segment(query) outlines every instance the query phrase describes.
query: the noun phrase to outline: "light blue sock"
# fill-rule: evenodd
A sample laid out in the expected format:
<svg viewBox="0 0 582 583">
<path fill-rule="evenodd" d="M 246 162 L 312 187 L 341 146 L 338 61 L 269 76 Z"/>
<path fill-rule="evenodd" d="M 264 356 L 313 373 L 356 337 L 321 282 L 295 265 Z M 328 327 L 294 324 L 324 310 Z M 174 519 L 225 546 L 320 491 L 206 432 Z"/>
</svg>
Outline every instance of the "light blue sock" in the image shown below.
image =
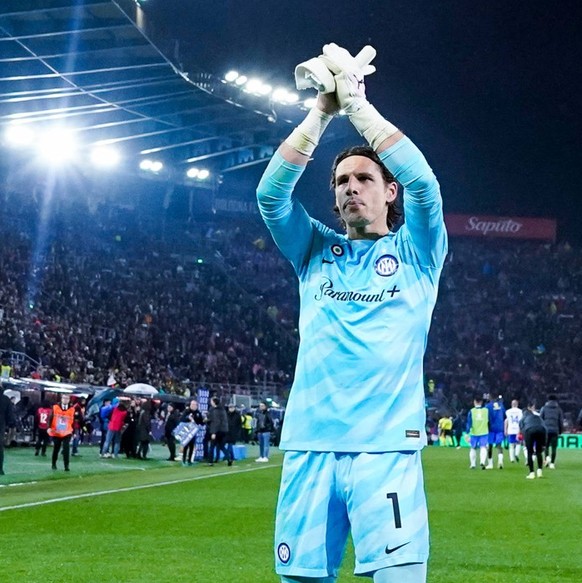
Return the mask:
<svg viewBox="0 0 582 583">
<path fill-rule="evenodd" d="M 410 563 L 412 564 L 401 565 L 380 569 L 373 574 L 373 583 L 426 583 L 427 567 L 426 563 Z"/>
</svg>

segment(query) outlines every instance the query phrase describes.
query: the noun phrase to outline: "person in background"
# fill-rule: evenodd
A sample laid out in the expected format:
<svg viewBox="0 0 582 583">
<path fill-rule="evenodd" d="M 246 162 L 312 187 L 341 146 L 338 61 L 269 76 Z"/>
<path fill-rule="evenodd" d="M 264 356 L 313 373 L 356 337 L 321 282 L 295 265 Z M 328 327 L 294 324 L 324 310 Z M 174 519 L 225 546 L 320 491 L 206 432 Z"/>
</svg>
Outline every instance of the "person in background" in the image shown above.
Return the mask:
<svg viewBox="0 0 582 583">
<path fill-rule="evenodd" d="M 257 434 L 259 445 L 259 457 L 254 461 L 261 463 L 269 462 L 269 454 L 271 434 L 274 428 L 273 421 L 269 411 L 267 403 L 263 401 L 259 405 L 259 407 L 255 413 L 255 418 L 256 422 L 255 429 Z"/>
<path fill-rule="evenodd" d="M 105 442 L 101 453 L 101 457 L 106 458 L 113 457 L 118 459 L 121 446 L 122 435 L 126 427 L 126 423 L 128 404 L 126 400 L 120 400 L 113 408 L 111 413 L 111 417 L 108 424 L 108 428 Z M 109 451 L 110 447 L 112 451 Z"/>
<path fill-rule="evenodd" d="M 169 452 L 168 461 L 176 461 L 176 440 L 173 434 L 173 432 L 180 422 L 181 413 L 180 412 L 173 403 L 168 403 L 166 410 L 166 417 L 164 427 L 164 435 Z"/>
<path fill-rule="evenodd" d="M 35 446 L 35 456 L 38 456 L 41 452 L 43 457 L 46 456 L 47 447 L 51 441 L 48 433 L 49 425 L 49 421 L 52 409 L 48 400 L 45 399 L 37 409 L 36 414 L 37 440 Z"/>
<path fill-rule="evenodd" d="M 451 416 L 445 415 L 439 419 L 438 427 L 439 431 L 439 442 L 440 446 L 447 446 L 452 447 L 454 446 L 452 434 L 453 420 Z"/>
<path fill-rule="evenodd" d="M 99 420 L 100 428 L 101 432 L 100 445 L 99 451 L 101 452 L 106 438 L 109 420 L 111 412 L 113 407 L 111 399 L 104 399 L 104 400 L 99 410 Z"/>
<path fill-rule="evenodd" d="M 125 421 L 126 427 L 121 436 L 121 452 L 125 454 L 128 459 L 137 457 L 137 447 L 138 445 L 136 437 L 137 417 L 138 417 L 139 409 L 135 399 L 131 399 L 129 404 Z"/>
<path fill-rule="evenodd" d="M 150 440 L 151 424 L 151 402 L 146 399 L 141 399 L 139 415 L 138 414 L 136 429 L 136 439 L 138 444 L 137 457 L 144 460 L 149 459 L 147 458 Z"/>
<path fill-rule="evenodd" d="M 72 441 L 72 456 L 77 456 L 79 444 L 83 442 L 83 436 L 85 429 L 85 422 L 86 400 L 85 398 L 81 397 L 74 403 L 74 407 L 77 409 L 74 424 L 74 429 Z"/>
<path fill-rule="evenodd" d="M 479 396 L 474 398 L 474 406 L 469 412 L 467 418 L 467 426 L 466 431 L 469 437 L 470 443 L 470 469 L 475 469 L 477 456 L 477 448 L 480 452 L 480 461 L 481 469 L 486 469 L 488 439 L 489 429 L 489 410 L 483 406 L 483 397 Z"/>
<path fill-rule="evenodd" d="M 236 409 L 236 405 L 233 403 L 229 403 L 227 412 L 228 430 L 226 438 L 226 445 L 229 456 L 230 466 L 234 460 L 234 446 L 241 436 L 242 429 L 241 416 Z"/>
<path fill-rule="evenodd" d="M 209 466 L 219 462 L 221 451 L 225 459 L 228 461 L 228 465 L 231 466 L 233 462 L 225 446 L 225 442 L 228 431 L 228 420 L 226 412 L 218 397 L 212 397 L 210 400 L 210 407 L 208 413 L 207 430 L 210 435 L 210 447 L 209 458 L 210 456 Z"/>
<path fill-rule="evenodd" d="M 461 449 L 461 441 L 463 433 L 464 424 L 462 415 L 459 411 L 455 416 L 453 420 L 453 424 L 452 429 L 456 447 L 456 449 Z"/>
<path fill-rule="evenodd" d="M 529 474 L 525 477 L 528 479 L 533 479 L 542 477 L 543 455 L 547 437 L 546 427 L 542 418 L 537 410 L 535 401 L 530 401 L 526 411 L 524 411 L 523 416 L 520 422 L 520 429 L 524 437 L 525 445 L 527 452 L 527 462 L 529 469 Z M 534 467 L 533 456 L 535 452 L 538 468 L 536 473 L 534 473 Z"/>
<path fill-rule="evenodd" d="M 493 447 L 496 447 L 498 455 L 498 469 L 503 469 L 503 443 L 505 436 L 504 432 L 505 422 L 505 415 L 506 411 L 501 394 L 497 398 L 487 403 L 486 407 L 489 411 L 488 457 L 488 462 L 486 469 L 493 469 Z"/>
<path fill-rule="evenodd" d="M 251 440 L 253 432 L 253 416 L 249 411 L 245 410 L 241 415 L 242 429 L 242 439 L 245 444 L 249 444 Z"/>
<path fill-rule="evenodd" d="M 70 471 L 69 463 L 70 459 L 70 443 L 74 427 L 75 417 L 79 414 L 75 407 L 70 404 L 71 398 L 69 394 L 62 394 L 59 404 L 53 405 L 50 416 L 48 434 L 53 438 L 52 467 L 53 471 L 57 469 L 57 463 L 61 447 L 63 453 L 64 471 Z"/>
<path fill-rule="evenodd" d="M 205 424 L 205 420 L 199 409 L 199 405 L 197 399 L 191 399 L 186 409 L 179 420 L 182 423 L 194 423 L 199 426 L 203 426 Z M 195 452 L 196 436 L 189 442 L 183 446 L 182 457 L 182 465 L 190 465 L 194 462 Z M 210 458 L 205 456 L 208 461 Z"/>
<path fill-rule="evenodd" d="M 563 433 L 564 427 L 564 419 L 562 410 L 559 406 L 556 395 L 549 395 L 548 400 L 542 408 L 540 412 L 540 417 L 544 422 L 547 432 L 547 448 L 546 465 L 551 469 L 555 469 L 555 465 L 557 450 L 558 437 Z"/>
<path fill-rule="evenodd" d="M 4 457 L 5 435 L 7 429 L 13 425 L 14 425 L 15 421 L 12 402 L 10 400 L 4 393 L 4 389 L 0 384 L 0 476 L 5 475 L 4 468 Z"/>
<path fill-rule="evenodd" d="M 522 418 L 523 414 L 522 410 L 520 409 L 518 400 L 514 399 L 511 403 L 511 408 L 506 411 L 506 415 L 504 431 L 507 436 L 509 445 L 509 455 L 510 463 L 519 462 L 519 458 L 521 447 L 521 442 L 519 438 L 520 432 L 519 424 Z"/>
</svg>

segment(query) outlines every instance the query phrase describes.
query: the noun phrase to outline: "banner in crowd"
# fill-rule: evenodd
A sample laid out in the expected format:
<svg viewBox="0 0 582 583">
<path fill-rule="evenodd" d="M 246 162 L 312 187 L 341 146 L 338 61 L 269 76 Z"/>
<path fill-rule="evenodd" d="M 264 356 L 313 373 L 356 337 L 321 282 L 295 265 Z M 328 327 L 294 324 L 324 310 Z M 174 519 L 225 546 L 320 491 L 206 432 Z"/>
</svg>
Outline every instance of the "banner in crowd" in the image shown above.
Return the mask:
<svg viewBox="0 0 582 583">
<path fill-rule="evenodd" d="M 556 238 L 557 226 L 556 220 L 552 219 L 513 217 L 506 217 L 486 215 L 445 214 L 445 221 L 448 233 L 452 236 L 461 236 L 499 238 L 532 239 L 554 242 Z"/>
<path fill-rule="evenodd" d="M 232 213 L 242 215 L 258 215 L 258 206 L 255 199 L 249 200 L 244 200 L 220 198 L 214 198 L 214 210 L 219 213 Z"/>
<path fill-rule="evenodd" d="M 199 405 L 199 409 L 205 418 L 208 411 L 210 392 L 207 388 L 201 387 L 197 389 L 197 400 Z M 196 461 L 200 461 L 204 459 L 204 437 L 206 432 L 206 428 L 200 428 L 196 435 L 194 458 Z"/>
</svg>

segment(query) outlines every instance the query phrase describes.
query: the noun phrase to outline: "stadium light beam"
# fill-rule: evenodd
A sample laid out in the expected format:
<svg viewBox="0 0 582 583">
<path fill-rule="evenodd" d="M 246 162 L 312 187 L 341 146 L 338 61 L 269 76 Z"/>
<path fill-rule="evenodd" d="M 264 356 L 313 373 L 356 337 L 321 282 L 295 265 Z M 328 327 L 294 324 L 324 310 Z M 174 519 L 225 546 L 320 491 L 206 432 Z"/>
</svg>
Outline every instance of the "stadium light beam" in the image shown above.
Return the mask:
<svg viewBox="0 0 582 583">
<path fill-rule="evenodd" d="M 225 76 L 224 75 L 224 80 L 228 82 L 237 82 L 235 81 L 239 78 L 239 74 L 236 70 L 232 70 L 228 72 L 227 72 Z"/>
</svg>

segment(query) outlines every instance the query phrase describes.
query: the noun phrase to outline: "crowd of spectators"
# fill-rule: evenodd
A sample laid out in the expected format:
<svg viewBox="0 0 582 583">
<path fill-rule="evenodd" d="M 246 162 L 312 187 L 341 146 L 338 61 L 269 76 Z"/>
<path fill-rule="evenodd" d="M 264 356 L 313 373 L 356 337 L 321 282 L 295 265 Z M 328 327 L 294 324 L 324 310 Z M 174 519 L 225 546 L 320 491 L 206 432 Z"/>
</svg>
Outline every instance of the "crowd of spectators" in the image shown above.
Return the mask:
<svg viewBox="0 0 582 583">
<path fill-rule="evenodd" d="M 254 218 L 207 221 L 162 221 L 153 213 L 103 205 L 92 209 L 79 200 L 50 205 L 43 196 L 27 197 L 9 190 L 0 191 L 4 212 L 0 217 L 2 244 L 0 251 L 0 349 L 25 352 L 29 357 L 14 374 L 32 374 L 100 385 L 147 382 L 165 390 L 181 392 L 188 383 L 213 382 L 248 384 L 270 382 L 285 387 L 292 381 L 297 342 L 298 293 L 293 270 L 276 249 L 261 223 Z M 582 373 L 577 364 L 582 355 L 581 298 L 582 290 L 582 251 L 565 244 L 452 238 L 433 319 L 425 363 L 426 376 L 453 410 L 466 406 L 475 392 L 490 392 L 512 398 L 557 394 L 565 408 L 580 406 Z"/>
</svg>

